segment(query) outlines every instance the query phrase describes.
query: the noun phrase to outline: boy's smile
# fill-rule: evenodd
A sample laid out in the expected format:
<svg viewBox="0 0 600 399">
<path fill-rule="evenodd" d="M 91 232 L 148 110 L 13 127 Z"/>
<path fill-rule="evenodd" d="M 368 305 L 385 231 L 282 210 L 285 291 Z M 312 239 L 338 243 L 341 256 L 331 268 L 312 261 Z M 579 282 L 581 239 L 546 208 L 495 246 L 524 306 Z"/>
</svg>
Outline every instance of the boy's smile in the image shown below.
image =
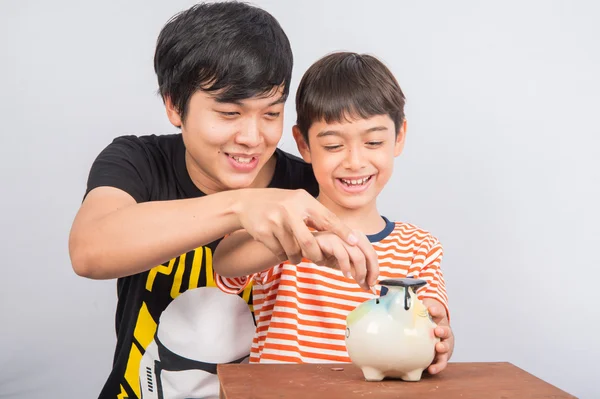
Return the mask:
<svg viewBox="0 0 600 399">
<path fill-rule="evenodd" d="M 350 194 L 355 193 L 360 193 L 367 190 L 370 186 L 373 180 L 374 175 L 365 176 L 353 177 L 352 176 L 344 178 L 336 178 L 336 183 L 341 186 L 342 190 Z"/>
</svg>

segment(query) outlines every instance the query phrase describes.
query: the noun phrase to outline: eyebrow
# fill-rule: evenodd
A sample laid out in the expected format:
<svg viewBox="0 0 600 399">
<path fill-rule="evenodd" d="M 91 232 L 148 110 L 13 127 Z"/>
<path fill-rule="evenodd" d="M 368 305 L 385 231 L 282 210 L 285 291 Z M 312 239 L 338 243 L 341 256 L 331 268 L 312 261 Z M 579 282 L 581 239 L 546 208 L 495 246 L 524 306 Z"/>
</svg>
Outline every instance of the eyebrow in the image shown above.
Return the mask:
<svg viewBox="0 0 600 399">
<path fill-rule="evenodd" d="M 343 136 L 343 133 L 339 131 L 335 130 L 325 130 L 327 131 L 322 131 L 317 134 L 317 138 L 321 137 L 332 136 Z M 362 132 L 363 135 L 366 134 L 377 131 L 384 131 L 388 130 L 387 127 L 383 126 L 377 126 L 370 128 Z"/>
<path fill-rule="evenodd" d="M 244 106 L 243 101 L 237 99 L 233 100 L 227 99 L 222 99 L 214 96 L 214 100 L 219 103 L 226 104 L 234 104 L 240 106 Z M 267 105 L 267 107 L 273 106 L 278 104 L 285 103 L 287 99 L 287 97 L 283 95 L 282 94 L 279 98 Z"/>
<path fill-rule="evenodd" d="M 270 103 L 269 106 L 277 105 L 278 104 L 285 103 L 287 99 L 287 96 L 281 95 L 278 99 Z"/>
</svg>

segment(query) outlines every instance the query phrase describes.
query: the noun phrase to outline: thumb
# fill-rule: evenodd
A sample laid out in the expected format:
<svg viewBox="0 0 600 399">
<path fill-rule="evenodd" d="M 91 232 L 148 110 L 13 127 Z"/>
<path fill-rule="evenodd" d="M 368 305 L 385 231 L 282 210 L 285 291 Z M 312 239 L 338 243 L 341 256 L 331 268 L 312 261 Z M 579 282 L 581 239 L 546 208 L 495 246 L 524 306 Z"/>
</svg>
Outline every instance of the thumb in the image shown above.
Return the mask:
<svg viewBox="0 0 600 399">
<path fill-rule="evenodd" d="M 436 324 L 438 324 L 447 317 L 446 312 L 443 306 L 435 301 L 427 301 L 426 304 L 429 313 L 433 319 Z"/>
</svg>

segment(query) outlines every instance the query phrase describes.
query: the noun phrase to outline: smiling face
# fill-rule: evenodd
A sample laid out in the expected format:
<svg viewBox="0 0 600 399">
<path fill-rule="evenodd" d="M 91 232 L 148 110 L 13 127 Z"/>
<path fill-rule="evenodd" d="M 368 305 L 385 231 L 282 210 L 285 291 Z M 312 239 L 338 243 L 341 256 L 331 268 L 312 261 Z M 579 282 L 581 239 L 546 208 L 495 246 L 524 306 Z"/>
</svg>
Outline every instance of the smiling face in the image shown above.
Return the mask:
<svg viewBox="0 0 600 399">
<path fill-rule="evenodd" d="M 321 121 L 314 122 L 308 130 L 308 144 L 298 128 L 294 126 L 294 134 L 299 150 L 305 161 L 310 162 L 319 185 L 320 201 L 331 210 L 341 212 L 348 210 L 369 210 L 376 205 L 376 198 L 392 175 L 394 159 L 403 150 L 406 127 L 406 122 L 402 123 L 397 135 L 394 122 L 388 115 L 377 115 L 366 119 L 351 119 L 347 121 L 328 123 Z"/>
<path fill-rule="evenodd" d="M 234 102 L 219 102 L 214 95 L 198 90 L 190 99 L 185 121 L 182 121 L 179 113 L 170 101 L 166 100 L 167 112 L 170 121 L 176 126 L 181 126 L 182 135 L 186 148 L 186 162 L 190 176 L 199 189 L 207 194 L 226 190 L 257 186 L 266 186 L 272 176 L 275 160 L 272 156 L 282 135 L 283 125 L 284 99 L 281 88 L 267 95 Z"/>
<path fill-rule="evenodd" d="M 406 126 L 404 111 L 405 97 L 395 77 L 383 63 L 373 56 L 351 52 L 339 52 L 326 55 L 312 64 L 302 77 L 296 95 L 297 124 L 294 128 L 294 135 L 303 158 L 312 164 L 314 173 L 320 185 L 320 201 L 340 217 L 348 211 L 361 210 L 357 215 L 345 215 L 354 219 L 354 225 L 369 231 L 377 229 L 375 221 L 380 224 L 382 220 L 376 209 L 376 199 L 392 174 L 394 157 L 399 155 L 403 149 Z M 362 219 L 374 220 L 363 224 Z"/>
</svg>

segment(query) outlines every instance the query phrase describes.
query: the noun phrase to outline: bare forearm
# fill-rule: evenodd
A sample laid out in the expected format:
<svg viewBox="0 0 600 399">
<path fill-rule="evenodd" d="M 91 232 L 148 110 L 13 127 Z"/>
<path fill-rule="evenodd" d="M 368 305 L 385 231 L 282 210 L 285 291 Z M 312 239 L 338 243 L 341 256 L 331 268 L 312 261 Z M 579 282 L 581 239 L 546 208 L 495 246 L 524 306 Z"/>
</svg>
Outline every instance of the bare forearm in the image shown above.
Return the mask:
<svg viewBox="0 0 600 399">
<path fill-rule="evenodd" d="M 263 244 L 254 240 L 246 231 L 240 231 L 232 234 L 221 241 L 218 246 L 213 257 L 213 270 L 218 274 L 224 277 L 236 277 L 247 276 L 264 271 L 282 262 Z"/>
<path fill-rule="evenodd" d="M 95 279 L 108 279 L 130 275 L 145 271 L 183 253 L 209 243 L 241 227 L 233 209 L 237 196 L 232 192 L 224 192 L 193 199 L 151 202 L 129 205 L 92 220 L 76 220 L 73 226 L 69 243 L 73 267 L 78 274 Z"/>
</svg>

